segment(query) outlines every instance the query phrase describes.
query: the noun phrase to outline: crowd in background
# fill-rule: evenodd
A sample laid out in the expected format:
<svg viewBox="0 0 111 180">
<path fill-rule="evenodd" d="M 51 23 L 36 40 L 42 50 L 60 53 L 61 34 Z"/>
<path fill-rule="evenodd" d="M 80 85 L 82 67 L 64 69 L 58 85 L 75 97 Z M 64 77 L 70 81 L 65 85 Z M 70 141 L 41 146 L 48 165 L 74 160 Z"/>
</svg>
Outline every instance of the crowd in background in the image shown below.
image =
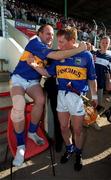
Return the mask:
<svg viewBox="0 0 111 180">
<path fill-rule="evenodd" d="M 22 20 L 26 22 L 32 22 L 38 25 L 49 24 L 50 24 L 56 29 L 61 29 L 65 27 L 71 26 L 72 27 L 76 27 L 78 31 L 78 40 L 90 41 L 93 45 L 94 44 L 95 38 L 96 35 L 98 41 L 106 33 L 104 27 L 99 26 L 101 27 L 96 28 L 94 23 L 93 22 L 82 21 L 78 19 L 72 18 L 74 17 L 68 17 L 67 19 L 62 15 L 64 14 L 59 14 L 56 12 L 52 12 L 51 10 L 45 9 L 36 5 L 36 8 L 34 4 L 30 4 L 19 1 L 20 0 L 15 1 L 7 0 L 6 6 L 8 19 L 9 18 L 14 19 L 18 19 Z M 107 29 L 107 35 L 111 36 L 111 31 Z"/>
<path fill-rule="evenodd" d="M 38 29 L 38 36 L 41 40 L 38 46 L 40 49 L 40 44 L 43 39 L 43 43 L 49 45 L 47 41 L 42 37 L 45 33 L 50 34 L 53 30 L 53 28 L 57 30 L 65 30 L 62 28 L 68 27 L 72 27 L 72 29 L 77 28 L 78 39 L 79 41 L 84 40 L 82 41 L 90 42 L 89 44 L 90 46 L 86 49 L 90 50 L 95 58 L 95 67 L 93 61 L 91 53 L 89 57 L 85 54 L 79 55 L 80 57 L 76 59 L 78 60 L 80 59 L 81 67 L 82 69 L 85 61 L 81 61 L 82 58 L 88 60 L 88 65 L 90 61 L 90 68 L 87 64 L 88 69 L 85 67 L 89 73 L 87 73 L 90 81 L 94 80 L 90 87 L 92 94 L 92 100 L 95 101 L 96 106 L 95 107 L 98 111 L 102 109 L 102 107 L 104 111 L 103 103 L 103 99 L 104 90 L 106 90 L 106 74 L 110 75 L 111 54 L 107 54 L 107 50 L 110 44 L 110 37 L 111 33 L 107 28 L 107 34 L 109 37 L 105 36 L 106 32 L 104 28 L 96 27 L 94 22 L 90 23 L 85 21 L 81 21 L 72 17 L 65 18 L 62 14 L 58 14 L 57 12 L 53 12 L 49 10 L 36 6 L 36 8 L 34 4 L 23 3 L 25 2 L 7 0 L 6 7 L 7 17 L 15 20 L 16 19 L 23 20 L 21 21 L 34 23 L 38 25 L 50 24 L 53 26 L 51 27 L 48 25 L 45 30 L 43 29 Z M 24 126 L 20 129 L 16 125 L 17 122 L 21 123 L 24 119 L 24 111 L 25 103 L 22 108 L 21 104 L 24 103 L 24 98 L 22 94 L 27 93 L 30 97 L 34 99 L 35 105 L 32 115 L 28 132 L 28 137 L 33 140 L 37 144 L 42 145 L 44 144 L 44 140 L 36 134 L 36 133 L 40 119 L 43 109 L 44 105 L 44 99 L 45 99 L 42 95 L 42 89 L 38 89 L 38 81 L 36 82 L 37 86 L 32 96 L 32 85 L 35 86 L 35 84 L 32 84 L 29 90 L 29 83 L 26 88 L 23 81 L 22 90 L 18 87 L 17 94 L 12 87 L 11 94 L 13 103 L 13 107 L 11 117 L 13 121 L 15 128 L 17 143 L 17 148 L 16 155 L 13 162 L 13 166 L 20 166 L 24 161 L 25 148 L 24 133 Z M 75 170 L 79 171 L 82 167 L 82 163 L 81 159 L 82 155 L 82 123 L 84 115 L 83 108 L 79 111 L 71 113 L 67 111 L 59 109 L 58 112 L 62 113 L 64 112 L 66 113 L 59 118 L 62 127 L 59 131 L 61 130 L 63 138 L 59 143 L 58 140 L 59 138 L 55 136 L 56 142 L 58 143 L 56 148 L 56 152 L 60 152 L 62 145 L 63 140 L 64 139 L 66 147 L 66 151 L 62 157 L 60 161 L 62 164 L 67 162 L 72 155 L 73 152 L 76 152 L 76 162 L 74 165 Z M 65 138 L 67 134 L 71 134 L 67 130 L 69 127 L 70 122 L 66 124 L 67 121 L 62 120 L 70 120 L 69 114 L 71 116 L 76 116 L 77 122 L 73 123 L 73 126 L 75 134 L 75 146 L 73 146 L 73 141 L 69 142 L 69 139 Z M 24 74 L 25 66 L 20 66 L 24 68 L 23 69 L 21 74 L 21 68 L 19 72 L 19 68 L 13 72 L 13 76 L 16 81 L 20 81 L 24 80 L 27 84 L 27 77 L 30 78 L 28 73 L 26 78 Z M 19 112 L 17 115 L 14 106 L 18 100 L 18 98 L 22 101 L 18 103 L 18 107 L 20 107 L 23 114 L 22 118 L 19 121 Z M 95 37 L 97 38 L 96 41 L 100 42 L 99 43 L 100 49 L 96 51 L 93 50 L 91 44 L 95 45 Z M 53 112 L 55 117 L 54 121 L 58 120 L 57 118 L 57 114 L 55 115 L 57 103 L 56 101 L 54 108 L 54 103 L 55 99 L 52 99 L 52 109 L 53 107 L 55 112 Z M 28 45 L 24 50 L 28 51 L 33 54 L 33 50 L 32 53 Z M 51 87 L 51 93 L 49 99 L 53 98 L 53 91 Z M 65 91 L 63 101 L 67 94 L 67 85 Z M 61 31 L 57 31 L 60 33 L 59 38 L 66 33 L 67 35 L 67 31 L 61 35 Z M 71 44 L 68 44 L 60 49 L 63 50 Z M 44 59 L 49 58 L 53 59 L 52 57 L 44 55 Z M 32 67 L 30 76 L 35 72 Z M 24 154 L 22 155 L 19 153 L 22 148 Z M 23 63 L 22 56 L 19 65 Z M 28 62 L 26 60 L 26 72 L 27 70 Z M 39 50 L 36 55 L 41 56 L 38 52 L 40 51 L 41 53 L 43 52 Z M 58 124 L 57 123 L 53 125 L 58 128 Z M 75 39 L 73 38 L 70 40 L 75 40 L 76 45 L 76 34 Z M 99 126 L 94 126 L 99 130 L 100 130 Z M 20 75 L 21 76 L 17 79 L 16 75 Z M 53 32 L 52 34 L 51 41 L 53 40 Z M 58 133 L 55 127 L 55 134 Z M 76 69 L 79 66 L 74 65 Z M 83 107 L 81 103 L 79 108 Z M 73 50 L 73 42 L 71 47 Z M 97 77 L 97 85 L 95 84 Z M 65 116 L 67 112 L 68 118 Z M 35 119 L 35 117 L 37 117 L 37 123 Z M 68 127 L 64 132 L 64 128 Z M 13 84 L 13 87 L 16 86 L 16 84 Z M 73 111 L 76 109 L 72 107 Z M 36 41 L 40 41 L 37 39 L 36 37 Z M 55 86 L 56 84 L 56 78 L 55 80 Z M 57 93 L 55 97 L 57 99 Z M 41 111 L 38 113 L 38 109 Z M 83 114 L 79 114 L 81 111 Z M 79 119 L 81 115 L 82 119 Z M 96 91 L 97 86 L 99 87 Z M 67 41 L 71 41 L 66 39 L 65 39 Z M 29 43 L 33 41 L 32 39 Z M 95 76 L 93 75 L 95 71 Z M 40 104 L 40 109 L 38 108 Z M 51 85 L 52 87 L 52 80 Z M 69 64 L 66 65 L 69 66 Z M 77 78 L 76 81 L 77 84 Z M 18 85 L 21 86 L 21 84 Z M 47 86 L 46 90 L 47 92 Z"/>
</svg>

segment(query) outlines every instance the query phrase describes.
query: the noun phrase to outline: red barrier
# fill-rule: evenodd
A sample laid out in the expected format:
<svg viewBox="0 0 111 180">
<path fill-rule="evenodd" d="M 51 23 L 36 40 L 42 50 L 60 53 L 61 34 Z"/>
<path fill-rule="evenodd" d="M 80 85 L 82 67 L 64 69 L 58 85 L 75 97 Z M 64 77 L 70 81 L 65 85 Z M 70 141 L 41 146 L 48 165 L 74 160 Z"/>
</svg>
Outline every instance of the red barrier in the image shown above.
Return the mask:
<svg viewBox="0 0 111 180">
<path fill-rule="evenodd" d="M 17 27 L 18 30 L 22 32 L 26 35 L 31 38 L 32 36 L 36 35 L 36 31 L 35 30 L 31 30 L 23 27 Z"/>
<path fill-rule="evenodd" d="M 25 159 L 27 159 L 40 153 L 48 148 L 49 144 L 47 139 L 45 135 L 43 129 L 42 131 L 41 127 L 38 128 L 37 133 L 38 135 L 44 139 L 45 143 L 45 144 L 41 146 L 36 144 L 31 140 L 27 137 L 27 132 L 28 130 L 31 117 L 31 113 L 29 113 L 31 110 L 28 109 L 28 113 L 26 111 L 26 122 L 25 127 L 26 125 L 25 129 L 26 139 L 26 148 Z M 7 134 L 9 147 L 13 156 L 15 156 L 16 152 L 17 142 L 16 144 L 16 139 L 13 127 L 13 124 L 10 117 L 10 115 L 9 113 L 8 122 Z M 27 107 L 30 108 L 31 108 L 31 106 Z"/>
</svg>

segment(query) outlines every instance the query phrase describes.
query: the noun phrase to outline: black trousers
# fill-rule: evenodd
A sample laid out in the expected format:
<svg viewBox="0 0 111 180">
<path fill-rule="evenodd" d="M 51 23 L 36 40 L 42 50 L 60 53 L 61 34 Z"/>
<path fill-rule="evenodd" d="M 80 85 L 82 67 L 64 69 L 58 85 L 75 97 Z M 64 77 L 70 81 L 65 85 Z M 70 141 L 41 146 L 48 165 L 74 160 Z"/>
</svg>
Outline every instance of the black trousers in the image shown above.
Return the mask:
<svg viewBox="0 0 111 180">
<path fill-rule="evenodd" d="M 54 119 L 54 130 L 55 140 L 56 150 L 60 151 L 59 150 L 59 148 L 61 148 L 63 141 L 63 139 L 61 133 L 60 124 L 58 118 L 56 109 L 57 105 L 57 99 L 58 89 L 56 83 L 56 78 L 51 77 L 47 79 L 44 85 L 44 88 L 47 93 L 48 97 L 50 101 L 51 107 L 53 113 Z"/>
</svg>

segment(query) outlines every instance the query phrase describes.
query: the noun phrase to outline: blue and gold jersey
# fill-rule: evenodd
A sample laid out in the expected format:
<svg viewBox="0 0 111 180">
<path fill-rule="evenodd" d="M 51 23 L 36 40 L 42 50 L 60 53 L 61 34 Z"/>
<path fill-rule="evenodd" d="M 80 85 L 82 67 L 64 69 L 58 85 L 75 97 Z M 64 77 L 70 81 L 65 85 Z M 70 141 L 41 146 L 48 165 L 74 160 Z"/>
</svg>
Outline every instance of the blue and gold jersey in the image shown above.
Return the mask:
<svg viewBox="0 0 111 180">
<path fill-rule="evenodd" d="M 51 49 L 49 49 L 48 46 L 42 43 L 39 37 L 37 37 L 33 39 L 29 41 L 30 42 L 26 45 L 25 50 L 21 57 L 20 58 L 19 62 L 16 67 L 13 73 L 11 74 L 18 74 L 22 77 L 28 80 L 40 79 L 41 75 L 29 65 L 28 65 L 27 61 L 29 58 L 31 53 L 32 55 L 33 53 L 34 58 L 36 63 L 40 65 L 38 66 L 43 66 L 47 59 L 47 55 L 53 50 Z"/>
<path fill-rule="evenodd" d="M 67 85 L 70 81 L 72 85 L 78 92 L 83 93 L 88 91 L 88 80 L 95 80 L 96 78 L 95 68 L 91 53 L 87 51 L 86 51 L 84 52 L 83 52 L 71 57 L 72 58 L 65 59 L 61 61 L 52 61 L 54 62 L 50 65 L 52 66 L 47 67 L 47 70 L 50 75 L 55 75 L 57 76 L 58 84 L 58 88 L 59 90 L 63 90 L 70 91 L 67 86 Z"/>
</svg>

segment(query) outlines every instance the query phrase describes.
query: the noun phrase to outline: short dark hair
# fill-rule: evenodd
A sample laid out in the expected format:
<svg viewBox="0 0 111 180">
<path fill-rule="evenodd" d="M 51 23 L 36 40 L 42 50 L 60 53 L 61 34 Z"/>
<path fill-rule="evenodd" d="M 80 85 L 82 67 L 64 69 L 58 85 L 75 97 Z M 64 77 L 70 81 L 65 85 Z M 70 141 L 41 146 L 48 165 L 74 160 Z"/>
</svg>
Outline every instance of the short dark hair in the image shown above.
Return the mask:
<svg viewBox="0 0 111 180">
<path fill-rule="evenodd" d="M 41 26 L 40 27 L 37 32 L 37 35 L 39 35 L 40 31 L 42 33 L 44 31 L 45 27 L 50 26 L 53 28 L 50 24 L 45 24 Z"/>
<path fill-rule="evenodd" d="M 59 30 L 58 31 L 56 35 L 58 36 L 56 37 L 63 36 L 64 35 L 66 40 L 68 40 L 68 41 L 73 39 L 77 40 L 77 29 L 73 27 L 74 28 L 66 28 Z"/>
</svg>

